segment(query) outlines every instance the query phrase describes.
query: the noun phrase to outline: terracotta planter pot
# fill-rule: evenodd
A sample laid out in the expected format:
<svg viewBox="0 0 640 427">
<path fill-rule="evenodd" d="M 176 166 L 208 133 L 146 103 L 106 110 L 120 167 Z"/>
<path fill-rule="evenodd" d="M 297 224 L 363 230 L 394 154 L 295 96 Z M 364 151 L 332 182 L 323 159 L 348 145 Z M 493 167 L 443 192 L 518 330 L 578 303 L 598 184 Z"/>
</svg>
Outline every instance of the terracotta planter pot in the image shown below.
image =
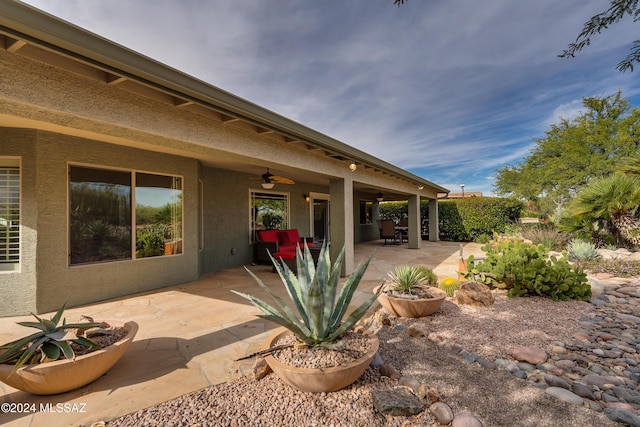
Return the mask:
<svg viewBox="0 0 640 427">
<path fill-rule="evenodd" d="M 424 317 L 429 315 L 436 311 L 443 303 L 447 296 L 446 292 L 438 288 L 431 287 L 430 291 L 438 296 L 431 298 L 409 299 L 390 296 L 383 292 L 378 296 L 378 300 L 383 307 L 391 314 L 397 317 L 413 318 Z M 377 292 L 377 287 L 373 292 Z"/>
<path fill-rule="evenodd" d="M 22 366 L 12 374 L 13 365 L 5 364 L 0 364 L 0 380 L 10 386 L 20 390 L 39 395 L 48 395 L 62 393 L 79 388 L 97 379 L 110 369 L 122 356 L 133 340 L 138 330 L 138 324 L 131 321 L 123 324 L 114 321 L 109 323 L 116 326 L 123 326 L 128 330 L 128 334 L 120 340 L 109 346 L 96 351 L 78 356 L 72 361 L 67 359 L 35 365 Z"/>
<path fill-rule="evenodd" d="M 374 357 L 379 347 L 379 341 L 376 335 L 366 334 L 370 339 L 371 347 L 367 354 L 355 361 L 346 365 L 324 368 L 300 368 L 284 364 L 271 355 L 267 355 L 265 359 L 270 367 L 278 377 L 288 384 L 297 389 L 304 392 L 311 392 L 315 393 L 336 391 L 344 388 L 355 382 L 364 372 Z M 286 330 L 277 333 L 269 337 L 266 341 L 267 348 L 273 347 L 279 338 L 284 335 L 290 334 L 290 331 Z"/>
</svg>

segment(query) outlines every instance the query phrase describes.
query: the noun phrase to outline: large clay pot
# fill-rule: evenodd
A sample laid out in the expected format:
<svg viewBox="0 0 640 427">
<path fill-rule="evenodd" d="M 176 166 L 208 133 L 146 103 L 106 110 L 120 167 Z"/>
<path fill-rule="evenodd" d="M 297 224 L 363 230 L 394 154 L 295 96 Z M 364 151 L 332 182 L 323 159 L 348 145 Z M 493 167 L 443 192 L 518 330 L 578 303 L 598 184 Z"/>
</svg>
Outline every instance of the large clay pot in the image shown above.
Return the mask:
<svg viewBox="0 0 640 427">
<path fill-rule="evenodd" d="M 413 318 L 424 317 L 429 315 L 436 311 L 443 303 L 447 296 L 446 292 L 438 288 L 432 287 L 429 290 L 437 296 L 432 298 L 411 299 L 391 296 L 384 292 L 380 293 L 378 300 L 383 307 L 391 314 L 397 317 Z M 377 292 L 378 288 L 374 288 L 374 292 Z"/>
<path fill-rule="evenodd" d="M 122 356 L 133 340 L 138 330 L 138 324 L 132 321 L 123 324 L 109 321 L 112 326 L 123 326 L 128 330 L 128 334 L 120 340 L 109 346 L 93 352 L 77 356 L 74 361 L 66 359 L 34 365 L 21 366 L 17 371 L 11 374 L 14 365 L 0 364 L 0 380 L 10 386 L 20 390 L 39 395 L 49 395 L 67 392 L 83 386 L 97 379 L 110 369 Z"/>
<path fill-rule="evenodd" d="M 349 364 L 325 368 L 301 368 L 284 364 L 271 355 L 267 355 L 265 359 L 268 364 L 275 374 L 286 383 L 303 392 L 326 392 L 337 391 L 350 385 L 356 381 L 364 372 L 374 357 L 379 347 L 379 341 L 376 335 L 366 334 L 370 338 L 371 346 L 370 350 L 362 357 Z M 272 348 L 281 336 L 292 333 L 290 331 L 284 330 L 269 337 L 266 342 L 267 348 Z"/>
</svg>

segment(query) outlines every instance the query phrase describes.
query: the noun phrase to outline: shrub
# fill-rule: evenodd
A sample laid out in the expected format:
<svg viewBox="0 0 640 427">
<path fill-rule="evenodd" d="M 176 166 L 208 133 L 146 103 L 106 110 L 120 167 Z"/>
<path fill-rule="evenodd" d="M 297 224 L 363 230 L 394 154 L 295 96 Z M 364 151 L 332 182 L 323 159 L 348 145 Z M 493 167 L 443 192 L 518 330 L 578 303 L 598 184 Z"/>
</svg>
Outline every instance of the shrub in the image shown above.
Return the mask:
<svg viewBox="0 0 640 427">
<path fill-rule="evenodd" d="M 520 235 L 525 239 L 529 240 L 536 245 L 543 244 L 548 250 L 561 250 L 565 248 L 569 240 L 570 236 L 555 229 L 553 225 L 536 224 L 534 225 L 520 227 Z"/>
<path fill-rule="evenodd" d="M 491 235 L 495 232 L 503 233 L 509 225 L 518 221 L 523 206 L 522 202 L 508 198 L 478 197 L 459 200 L 440 201 L 438 204 L 440 225 L 440 236 L 441 240 L 462 241 L 473 241 L 482 235 Z"/>
<path fill-rule="evenodd" d="M 554 256 L 549 257 L 547 250 L 543 245 L 535 245 L 518 241 L 502 241 L 497 243 L 487 244 L 481 249 L 487 254 L 486 259 L 476 265 L 473 255 L 468 258 L 468 271 L 466 278 L 470 280 L 478 280 L 495 287 L 507 289 L 509 296 L 538 295 L 548 296 L 555 300 L 566 300 L 571 299 L 586 300 L 591 297 L 591 287 L 587 284 L 586 274 L 579 269 L 574 269 L 564 256 L 558 259 Z"/>
<path fill-rule="evenodd" d="M 595 260 L 601 258 L 601 256 L 596 247 L 591 242 L 581 239 L 573 239 L 569 244 L 567 251 L 567 258 L 572 261 L 580 262 L 590 260 Z"/>
</svg>

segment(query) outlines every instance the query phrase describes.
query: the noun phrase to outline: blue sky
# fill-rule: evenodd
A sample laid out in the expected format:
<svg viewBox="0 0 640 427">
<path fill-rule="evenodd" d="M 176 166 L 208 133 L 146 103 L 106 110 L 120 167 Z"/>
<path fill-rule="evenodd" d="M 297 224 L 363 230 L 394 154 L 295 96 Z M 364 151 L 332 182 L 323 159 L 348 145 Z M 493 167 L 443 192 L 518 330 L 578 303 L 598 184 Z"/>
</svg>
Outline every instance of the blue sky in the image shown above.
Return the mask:
<svg viewBox="0 0 640 427">
<path fill-rule="evenodd" d="M 620 89 L 636 105 L 640 105 L 640 70 L 620 74 L 614 66 L 627 55 L 639 26 L 624 20 L 593 39 L 592 45 L 572 60 L 556 57 L 579 34 L 585 21 L 608 7 L 608 0 L 545 0 L 527 1 L 501 0 L 410 0 L 399 9 L 389 0 L 31 0 L 27 3 L 170 66 L 294 120 L 459 193 L 462 182 L 466 191 L 480 191 L 490 196 L 496 168 L 516 163 L 527 155 L 535 140 L 562 117 L 571 118 L 580 110 L 582 97 L 610 95 Z"/>
</svg>

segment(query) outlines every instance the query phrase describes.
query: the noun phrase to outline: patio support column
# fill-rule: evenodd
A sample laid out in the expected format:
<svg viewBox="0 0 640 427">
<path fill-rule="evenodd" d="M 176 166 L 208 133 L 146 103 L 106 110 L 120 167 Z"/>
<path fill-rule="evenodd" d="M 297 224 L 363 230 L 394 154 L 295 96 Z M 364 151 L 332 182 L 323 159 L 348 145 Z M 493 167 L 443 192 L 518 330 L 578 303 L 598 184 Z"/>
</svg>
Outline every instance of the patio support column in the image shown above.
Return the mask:
<svg viewBox="0 0 640 427">
<path fill-rule="evenodd" d="M 408 200 L 408 248 L 413 249 L 419 249 L 421 245 L 420 208 L 420 199 L 419 195 L 411 195 Z"/>
<path fill-rule="evenodd" d="M 429 207 L 428 211 L 429 215 L 429 241 L 439 241 L 439 222 L 438 207 L 438 203 L 437 199 L 429 199 Z"/>
<path fill-rule="evenodd" d="M 343 246 L 345 247 L 345 254 L 342 272 L 342 277 L 351 274 L 354 268 L 354 218 L 353 185 L 352 178 L 349 176 L 343 179 L 336 178 L 330 181 L 330 193 L 331 201 L 330 218 L 331 250 L 330 252 L 332 261 L 336 260 Z"/>
</svg>

